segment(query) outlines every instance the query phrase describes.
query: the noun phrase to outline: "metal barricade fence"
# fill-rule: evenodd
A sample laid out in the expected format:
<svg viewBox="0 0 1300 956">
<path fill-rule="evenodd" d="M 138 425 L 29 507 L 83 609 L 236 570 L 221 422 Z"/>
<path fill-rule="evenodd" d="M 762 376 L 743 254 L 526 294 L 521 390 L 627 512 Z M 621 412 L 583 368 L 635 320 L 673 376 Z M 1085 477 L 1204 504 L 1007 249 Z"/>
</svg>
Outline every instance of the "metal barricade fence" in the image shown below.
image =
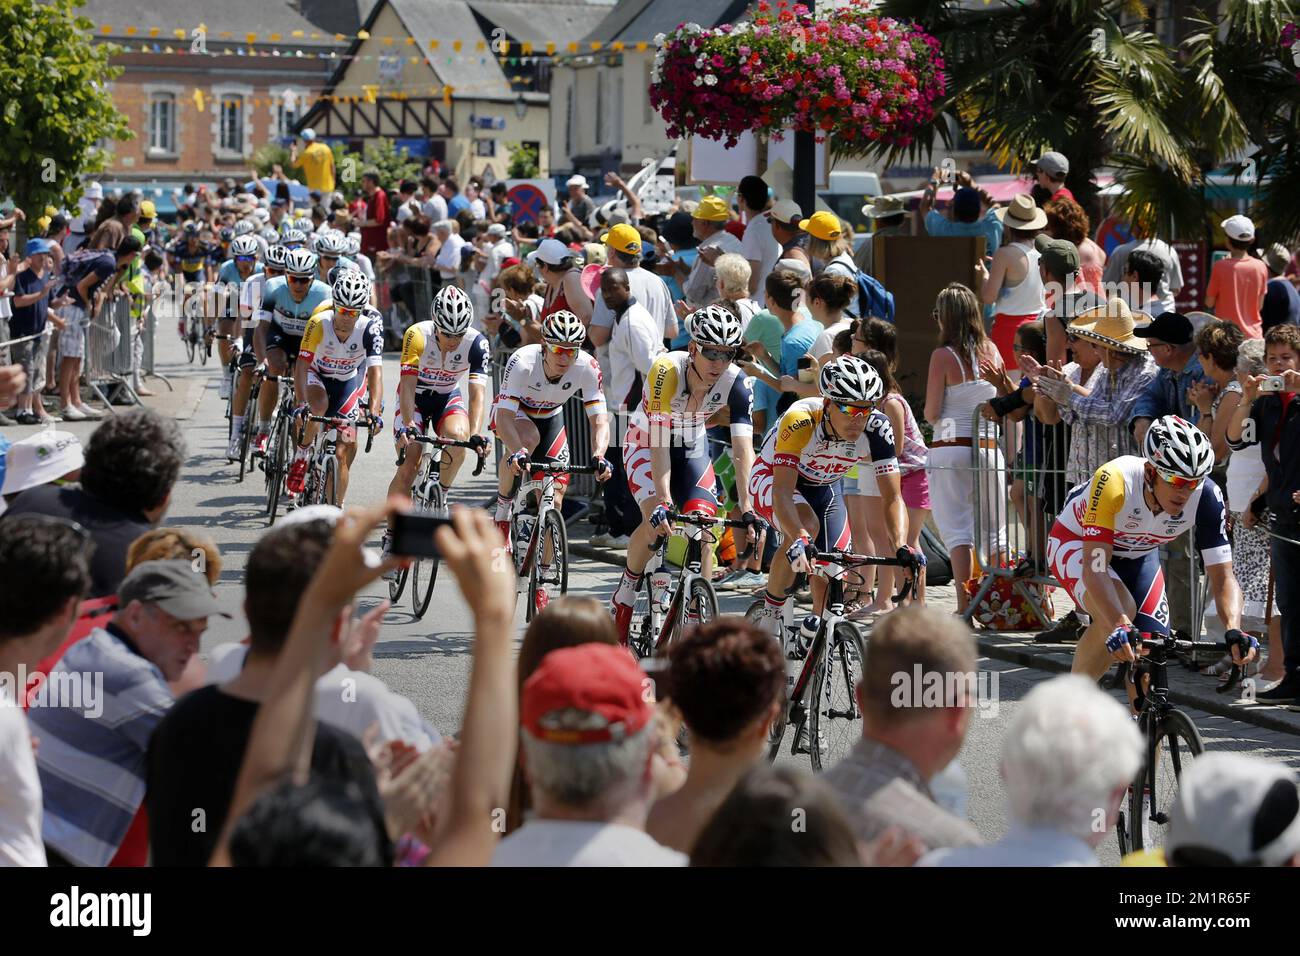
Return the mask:
<svg viewBox="0 0 1300 956">
<path fill-rule="evenodd" d="M 1116 457 L 1140 454 L 1126 420 L 1114 423 L 1045 425 L 1030 415 L 1019 421 L 989 422 L 978 409 L 973 415 L 968 438 L 942 440 L 942 422 L 936 431 L 927 467 L 936 522 L 949 550 L 962 541 L 971 543 L 974 561 L 982 577 L 963 614 L 969 622 L 983 600 L 994 592 L 1015 594 L 1045 622 L 1050 620 L 1042 601 L 1044 585 L 1056 588 L 1056 611 L 1061 614 L 1061 597 L 1070 602 L 1047 562 L 1047 538 L 1070 490 L 1091 480 L 1097 468 Z M 1205 601 L 1197 548 L 1190 546 L 1190 532 L 1161 550 L 1172 627 L 1198 637 L 1202 631 Z M 969 502 L 969 516 L 961 514 L 961 501 Z"/>
<path fill-rule="evenodd" d="M 131 301 L 126 297 L 114 297 L 105 303 L 85 330 L 84 377 L 88 387 L 102 403 L 111 408 L 112 399 L 126 399 L 129 404 L 142 404 L 130 381 L 134 365 L 132 336 L 134 321 L 131 314 Z"/>
<path fill-rule="evenodd" d="M 437 274 L 431 270 L 400 265 L 376 275 L 374 286 L 376 306 L 384 317 L 384 325 L 388 341 L 399 346 L 405 330 L 413 323 L 423 321 L 430 317 L 433 298 L 440 284 Z"/>
</svg>

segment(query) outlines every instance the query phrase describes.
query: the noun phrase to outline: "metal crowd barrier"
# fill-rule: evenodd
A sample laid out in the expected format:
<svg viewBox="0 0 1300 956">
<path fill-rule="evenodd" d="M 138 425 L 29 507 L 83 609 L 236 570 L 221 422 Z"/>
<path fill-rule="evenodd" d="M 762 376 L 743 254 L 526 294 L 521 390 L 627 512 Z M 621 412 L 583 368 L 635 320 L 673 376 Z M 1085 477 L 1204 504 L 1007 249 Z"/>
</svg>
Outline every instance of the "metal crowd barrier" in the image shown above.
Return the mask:
<svg viewBox="0 0 1300 956">
<path fill-rule="evenodd" d="M 970 443 L 969 457 L 947 470 L 968 472 L 975 561 L 983 579 L 967 605 L 964 615 L 969 622 L 980 604 L 1002 581 L 1046 622 L 1051 620 L 1040 599 L 1044 585 L 1053 587 L 1057 618 L 1070 607 L 1070 598 L 1059 585 L 1046 561 L 1046 540 L 1069 490 L 1090 480 L 1098 467 L 1119 456 L 1139 454 L 1126 420 L 1116 423 L 1043 425 L 1030 415 L 1019 421 L 994 424 L 975 411 L 970 433 L 986 439 Z M 1161 550 L 1171 626 L 1199 638 L 1204 626 L 1205 588 L 1197 549 L 1190 545 L 1191 532 Z M 932 464 L 926 467 L 932 476 L 945 468 Z"/>
<path fill-rule="evenodd" d="M 406 329 L 413 323 L 426 320 L 430 317 L 433 297 L 440 286 L 439 276 L 432 270 L 402 265 L 398 265 L 382 273 L 377 273 L 374 285 L 376 306 L 383 315 L 386 331 L 391 340 L 399 343 Z"/>
<path fill-rule="evenodd" d="M 114 398 L 120 404 L 142 404 L 132 385 L 130 380 L 135 367 L 132 337 L 134 320 L 131 315 L 131 303 L 129 297 L 115 296 L 106 302 L 86 330 L 85 354 L 83 375 L 88 388 L 105 406 L 112 408 Z"/>
</svg>

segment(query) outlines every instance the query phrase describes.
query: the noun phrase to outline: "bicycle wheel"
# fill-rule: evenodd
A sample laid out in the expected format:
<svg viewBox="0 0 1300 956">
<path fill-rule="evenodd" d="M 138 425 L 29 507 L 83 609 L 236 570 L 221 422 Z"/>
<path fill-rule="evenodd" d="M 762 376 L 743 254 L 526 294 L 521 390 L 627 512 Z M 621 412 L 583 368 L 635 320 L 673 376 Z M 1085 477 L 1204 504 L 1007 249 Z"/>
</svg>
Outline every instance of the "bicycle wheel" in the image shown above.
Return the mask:
<svg viewBox="0 0 1300 956">
<path fill-rule="evenodd" d="M 1163 849 L 1167 835 L 1169 813 L 1177 797 L 1180 776 L 1204 750 L 1202 738 L 1193 722 L 1181 711 L 1171 710 L 1158 718 L 1148 711 L 1139 724 L 1146 742 L 1146 764 L 1129 792 L 1127 823 L 1129 840 L 1134 850 Z M 1155 732 L 1150 733 L 1148 721 L 1158 719 Z"/>
<path fill-rule="evenodd" d="M 267 480 L 267 508 L 269 523 L 273 524 L 276 518 L 279 502 L 284 489 L 284 481 L 286 476 L 287 446 L 289 440 L 287 420 L 281 415 L 276 421 L 271 435 L 269 448 L 265 461 Z"/>
<path fill-rule="evenodd" d="M 337 505 L 338 496 L 337 479 L 338 481 L 337 460 L 331 455 L 325 459 L 323 465 L 317 473 L 318 485 L 313 503 Z"/>
<path fill-rule="evenodd" d="M 769 762 L 775 761 L 785 734 L 788 722 L 789 704 L 788 695 L 789 689 L 793 684 L 793 679 L 789 675 L 792 663 L 798 663 L 786 661 L 787 685 L 782 695 L 780 707 L 770 726 L 768 739 L 769 745 L 768 758 Z M 765 600 L 760 598 L 751 603 L 744 616 L 746 620 L 761 627 L 770 627 L 770 620 L 764 613 Z"/>
<path fill-rule="evenodd" d="M 191 321 L 187 326 L 184 340 L 187 356 L 187 361 L 192 364 L 196 355 L 197 335 Z"/>
<path fill-rule="evenodd" d="M 254 429 L 259 388 L 256 381 L 251 390 L 241 431 L 239 470 L 238 482 L 242 483 L 251 462 L 250 451 L 254 434 Z"/>
<path fill-rule="evenodd" d="M 558 510 L 553 509 L 546 512 L 542 525 L 542 535 L 538 540 L 530 575 L 530 584 L 527 617 L 529 621 L 547 605 L 552 597 L 566 593 L 568 581 L 567 550 L 567 529 Z M 548 547 L 551 552 L 551 563 L 543 568 L 542 563 Z"/>
<path fill-rule="evenodd" d="M 836 628 L 813 675 L 808 740 L 812 768 L 816 773 L 840 761 L 862 736 L 862 715 L 856 700 L 856 687 L 861 675 L 863 653 L 860 632 L 852 624 L 840 623 Z"/>
<path fill-rule="evenodd" d="M 635 593 L 632 616 L 629 628 L 629 647 L 639 660 L 651 656 L 657 635 L 653 631 L 653 622 L 651 612 L 650 577 L 649 568 L 647 568 Z"/>
<path fill-rule="evenodd" d="M 718 608 L 716 594 L 710 582 L 703 577 L 692 580 L 689 593 L 680 605 L 677 638 L 684 636 L 688 628 L 711 621 L 718 616 Z"/>
<path fill-rule="evenodd" d="M 212 342 L 209 336 L 206 328 L 204 328 L 202 334 L 202 338 L 197 347 L 199 353 L 201 365 L 206 365 L 211 351 Z"/>
<path fill-rule="evenodd" d="M 435 557 L 423 557 L 414 561 L 411 568 L 411 589 L 412 609 L 417 619 L 422 619 L 429 606 L 437 577 L 440 561 Z M 440 514 L 445 512 L 445 503 L 444 492 L 440 484 L 435 482 L 433 491 L 427 500 L 422 499 L 415 501 L 415 510 L 423 512 L 432 512 Z"/>
</svg>

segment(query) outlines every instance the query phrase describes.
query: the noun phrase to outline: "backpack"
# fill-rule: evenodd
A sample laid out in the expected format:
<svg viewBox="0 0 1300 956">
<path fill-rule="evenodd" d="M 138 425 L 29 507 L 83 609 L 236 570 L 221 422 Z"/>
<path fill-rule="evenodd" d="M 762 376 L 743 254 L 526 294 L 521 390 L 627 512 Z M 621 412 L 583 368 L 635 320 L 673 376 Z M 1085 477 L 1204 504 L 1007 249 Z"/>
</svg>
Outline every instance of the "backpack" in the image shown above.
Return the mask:
<svg viewBox="0 0 1300 956">
<path fill-rule="evenodd" d="M 949 553 L 939 538 L 927 527 L 922 527 L 919 545 L 926 558 L 926 586 L 941 586 L 951 583 L 953 579 Z"/>
<path fill-rule="evenodd" d="M 893 295 L 889 292 L 875 279 L 856 266 L 850 256 L 846 253 L 836 257 L 827 266 L 826 271 L 849 276 L 856 280 L 858 291 L 857 303 L 845 312 L 855 318 L 878 317 L 891 323 L 895 322 L 895 304 Z M 833 269 L 837 265 L 842 268 Z"/>
</svg>

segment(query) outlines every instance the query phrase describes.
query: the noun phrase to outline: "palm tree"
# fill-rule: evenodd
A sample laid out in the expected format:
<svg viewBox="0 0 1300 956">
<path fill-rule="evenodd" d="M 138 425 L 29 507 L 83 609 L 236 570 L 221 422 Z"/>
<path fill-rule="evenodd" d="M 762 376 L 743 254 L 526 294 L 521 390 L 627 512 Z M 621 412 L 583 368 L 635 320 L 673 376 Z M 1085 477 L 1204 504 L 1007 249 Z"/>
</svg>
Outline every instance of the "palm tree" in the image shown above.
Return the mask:
<svg viewBox="0 0 1300 956">
<path fill-rule="evenodd" d="M 1112 169 L 1125 190 L 1114 205 L 1139 228 L 1167 237 L 1203 235 L 1210 219 L 1204 184 L 1209 172 L 1252 157 L 1259 173 L 1299 167 L 1300 84 L 1282 59 L 1281 30 L 1292 18 L 1290 0 L 1224 0 L 1217 24 L 1193 7 L 1183 16 L 1190 29 L 1173 49 L 1145 24 L 1131 25 L 1146 9 L 1132 0 L 994 0 L 981 5 L 970 0 L 884 0 L 883 14 L 915 21 L 941 41 L 949 84 L 932 132 L 951 149 L 954 121 L 999 164 L 1019 172 L 1046 148 L 1063 152 L 1072 162 L 1067 185 L 1086 208 L 1098 188 L 1092 177 L 1102 168 Z M 1300 205 L 1286 202 L 1279 187 L 1267 186 L 1259 192 L 1257 213 L 1279 236 L 1300 232 Z M 926 148 L 925 136 L 906 153 L 914 157 Z"/>
</svg>

